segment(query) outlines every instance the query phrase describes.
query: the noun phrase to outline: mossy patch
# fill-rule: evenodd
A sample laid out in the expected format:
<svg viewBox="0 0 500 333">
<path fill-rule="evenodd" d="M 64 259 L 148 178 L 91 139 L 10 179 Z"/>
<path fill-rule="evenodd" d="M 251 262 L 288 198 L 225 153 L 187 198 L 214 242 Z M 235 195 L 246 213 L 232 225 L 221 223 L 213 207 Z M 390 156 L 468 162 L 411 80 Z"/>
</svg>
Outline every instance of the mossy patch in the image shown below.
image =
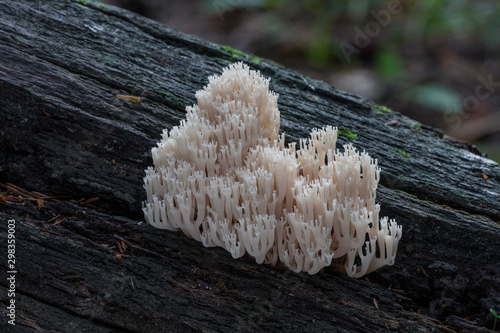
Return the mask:
<svg viewBox="0 0 500 333">
<path fill-rule="evenodd" d="M 422 129 L 421 128 L 421 124 L 419 122 L 415 122 L 410 125 L 410 126 L 415 129 L 418 130 Z"/>
<path fill-rule="evenodd" d="M 374 110 L 375 108 L 376 114 L 388 113 L 392 113 L 393 111 L 389 108 L 385 106 L 381 105 L 374 104 L 373 106 Z"/>
<path fill-rule="evenodd" d="M 400 154 L 405 157 L 409 157 L 410 155 L 408 153 L 403 150 L 397 148 L 393 151 Z"/>
<path fill-rule="evenodd" d="M 338 134 L 343 136 L 347 138 L 347 139 L 352 141 L 356 139 L 358 135 L 357 134 L 352 132 L 348 129 L 344 127 L 338 129 Z"/>
<path fill-rule="evenodd" d="M 232 56 L 233 58 L 247 60 L 253 62 L 259 63 L 263 61 L 258 57 L 252 56 L 241 51 L 233 48 L 229 46 L 215 46 L 216 50 L 222 51 Z"/>
</svg>

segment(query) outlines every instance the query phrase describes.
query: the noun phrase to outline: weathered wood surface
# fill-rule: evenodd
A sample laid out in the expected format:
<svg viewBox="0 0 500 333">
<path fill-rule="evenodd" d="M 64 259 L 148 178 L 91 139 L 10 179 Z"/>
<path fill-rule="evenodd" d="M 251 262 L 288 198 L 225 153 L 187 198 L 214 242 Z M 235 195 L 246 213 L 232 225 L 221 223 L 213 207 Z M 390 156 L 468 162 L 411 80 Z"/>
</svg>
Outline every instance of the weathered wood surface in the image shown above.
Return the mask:
<svg viewBox="0 0 500 333">
<path fill-rule="evenodd" d="M 16 219 L 18 273 L 16 301 L 18 306 L 16 331 L 95 332 L 247 331 L 410 332 L 453 332 L 488 331 L 494 321 L 488 308 L 500 306 L 500 166 L 478 155 L 470 145 L 458 143 L 395 112 L 378 112 L 372 103 L 269 62 L 228 50 L 120 9 L 65 1 L 0 1 L 0 181 L 13 183 L 27 190 L 65 198 L 39 206 L 26 198 L 0 205 L 2 248 L 6 237 L 6 219 Z M 222 67 L 240 59 L 272 79 L 270 88 L 280 94 L 281 128 L 292 141 L 306 136 L 311 128 L 332 125 L 347 128 L 358 135 L 354 146 L 374 154 L 383 170 L 378 195 L 383 214 L 396 219 L 405 228 L 396 263 L 357 280 L 327 270 L 314 276 L 260 266 L 248 258 L 234 260 L 223 249 L 208 249 L 178 233 L 157 230 L 138 222 L 142 219 L 141 202 L 146 197 L 142 185 L 143 170 L 152 163 L 149 153 L 164 128 L 175 127 L 184 116 L 185 106 L 195 102 L 194 93 L 207 83 L 207 76 L 219 73 Z M 141 95 L 142 103 L 138 104 L 115 99 L 116 94 Z M 69 201 L 95 197 L 98 211 Z M 117 240 L 128 244 L 122 259 L 118 260 Z M 0 279 L 2 303 L 6 304 L 6 279 Z M 11 329 L 2 319 L 0 329 L 3 333 Z M 394 151 L 398 148 L 409 154 L 408 158 Z M 340 136 L 341 144 L 349 141 Z"/>
</svg>

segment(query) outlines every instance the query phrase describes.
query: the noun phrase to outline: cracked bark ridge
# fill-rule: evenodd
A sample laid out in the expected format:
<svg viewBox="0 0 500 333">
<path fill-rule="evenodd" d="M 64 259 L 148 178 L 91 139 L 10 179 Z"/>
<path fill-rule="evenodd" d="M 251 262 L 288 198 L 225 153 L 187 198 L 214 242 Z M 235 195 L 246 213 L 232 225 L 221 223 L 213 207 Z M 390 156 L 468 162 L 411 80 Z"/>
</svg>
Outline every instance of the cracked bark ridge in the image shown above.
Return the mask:
<svg viewBox="0 0 500 333">
<path fill-rule="evenodd" d="M 176 31 L 126 11 L 93 3 L 83 4 L 76 1 L 0 1 L 0 144 L 0 181 L 13 183 L 27 190 L 65 197 L 46 201 L 40 208 L 27 198 L 0 205 L 1 220 L 16 219 L 18 273 L 16 298 L 19 332 L 70 331 L 112 332 L 191 331 L 312 331 L 367 332 L 382 331 L 487 332 L 494 322 L 488 308 L 500 308 L 499 226 L 500 214 L 500 166 L 478 154 L 474 147 L 456 141 L 399 114 L 381 108 L 360 97 L 348 94 L 265 60 L 257 59 Z M 377 200 L 382 206 L 381 215 L 396 219 L 405 228 L 395 264 L 357 280 L 326 270 L 313 277 L 256 264 L 246 257 L 235 261 L 223 249 L 208 249 L 180 234 L 157 230 L 141 223 L 144 169 L 152 163 L 149 153 L 164 128 L 171 128 L 185 117 L 185 106 L 194 103 L 194 93 L 207 83 L 207 76 L 219 73 L 228 63 L 242 60 L 272 79 L 270 88 L 280 95 L 281 128 L 293 142 L 308 135 L 310 128 L 334 125 L 357 134 L 354 145 L 375 155 L 383 172 Z M 97 210 L 75 205 L 70 200 L 99 197 Z M 141 96 L 141 104 L 114 98 L 116 94 Z M 6 223 L 0 223 L 2 245 L 7 236 Z M 3 296 L 8 284 L 4 278 L 0 282 Z M 13 329 L 2 321 L 0 331 Z M 340 135 L 339 145 L 350 141 Z"/>
</svg>

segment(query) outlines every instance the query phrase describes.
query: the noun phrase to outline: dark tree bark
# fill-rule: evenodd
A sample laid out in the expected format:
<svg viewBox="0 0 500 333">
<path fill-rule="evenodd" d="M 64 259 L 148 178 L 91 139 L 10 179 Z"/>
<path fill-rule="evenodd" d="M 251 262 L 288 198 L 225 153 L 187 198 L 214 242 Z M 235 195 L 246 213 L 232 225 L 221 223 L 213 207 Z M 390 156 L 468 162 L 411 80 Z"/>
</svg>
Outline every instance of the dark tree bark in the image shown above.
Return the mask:
<svg viewBox="0 0 500 333">
<path fill-rule="evenodd" d="M 16 327 L 1 321 L 0 331 L 53 332 L 289 331 L 362 332 L 487 332 L 493 325 L 490 307 L 500 308 L 500 225 L 500 167 L 468 144 L 456 141 L 399 114 L 272 63 L 176 31 L 126 11 L 93 3 L 84 4 L 73 1 L 0 1 L 0 181 L 21 187 L 4 186 L 0 203 L 2 253 L 6 254 L 7 220 L 16 220 Z M 181 234 L 158 230 L 142 223 L 141 203 L 145 198 L 143 183 L 144 168 L 153 164 L 149 154 L 164 128 L 176 126 L 185 115 L 185 106 L 195 103 L 194 92 L 203 88 L 209 75 L 217 74 L 229 63 L 242 60 L 272 79 L 271 89 L 280 94 L 281 128 L 294 141 L 307 136 L 311 128 L 334 125 L 358 134 L 353 145 L 376 156 L 383 171 L 377 199 L 383 208 L 381 214 L 395 219 L 404 227 L 395 266 L 386 267 L 357 280 L 328 270 L 312 276 L 256 264 L 249 258 L 235 260 L 221 248 L 206 248 Z M 115 99 L 116 94 L 141 96 L 141 104 Z M 2 277 L 0 284 L 2 303 L 7 304 L 7 280 Z M 8 270 L 5 254 L 0 266 Z M 340 136 L 340 145 L 351 141 Z"/>
</svg>

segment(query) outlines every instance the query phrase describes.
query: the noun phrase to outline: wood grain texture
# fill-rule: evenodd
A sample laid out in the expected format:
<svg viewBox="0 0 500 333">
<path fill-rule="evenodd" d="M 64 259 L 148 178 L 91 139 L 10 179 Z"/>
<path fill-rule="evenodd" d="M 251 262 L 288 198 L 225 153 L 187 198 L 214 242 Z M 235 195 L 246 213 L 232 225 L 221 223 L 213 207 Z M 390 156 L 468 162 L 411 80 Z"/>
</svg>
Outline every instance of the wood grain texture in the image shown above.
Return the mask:
<svg viewBox="0 0 500 333">
<path fill-rule="evenodd" d="M 74 1 L 0 1 L 0 166 L 0 181 L 13 183 L 25 189 L 65 198 L 39 206 L 27 203 L 0 205 L 2 245 L 6 242 L 6 219 L 17 219 L 18 259 L 18 331 L 93 332 L 235 332 L 265 331 L 316 332 L 453 332 L 488 331 L 494 321 L 488 308 L 500 308 L 500 166 L 481 156 L 473 146 L 455 141 L 396 112 L 382 112 L 372 102 L 336 89 L 271 62 L 242 54 L 170 29 L 158 23 L 114 7 L 103 8 L 97 3 L 82 4 Z M 194 92 L 203 88 L 209 75 L 217 74 L 230 63 L 241 60 L 271 79 L 271 89 L 279 94 L 278 105 L 281 112 L 281 128 L 293 142 L 307 136 L 311 128 L 332 125 L 346 128 L 357 135 L 353 145 L 374 155 L 383 171 L 378 193 L 383 213 L 404 226 L 396 264 L 357 280 L 327 270 L 314 276 L 258 265 L 248 258 L 234 260 L 223 249 L 208 249 L 178 233 L 157 230 L 141 223 L 141 203 L 145 198 L 143 183 L 144 168 L 152 164 L 150 149 L 159 140 L 162 129 L 175 127 L 185 115 L 185 106 L 195 103 Z M 76 205 L 69 200 L 98 197 L 98 211 Z M 116 94 L 141 96 L 141 104 L 115 98 Z M 123 239 L 129 245 L 120 261 L 117 245 Z M 3 303 L 7 281 L 0 279 Z M 340 135 L 339 148 L 350 140 Z M 11 329 L 2 321 L 1 332 Z M 62 223 L 47 222 L 56 216 Z M 410 155 L 406 158 L 396 148 Z"/>
</svg>

